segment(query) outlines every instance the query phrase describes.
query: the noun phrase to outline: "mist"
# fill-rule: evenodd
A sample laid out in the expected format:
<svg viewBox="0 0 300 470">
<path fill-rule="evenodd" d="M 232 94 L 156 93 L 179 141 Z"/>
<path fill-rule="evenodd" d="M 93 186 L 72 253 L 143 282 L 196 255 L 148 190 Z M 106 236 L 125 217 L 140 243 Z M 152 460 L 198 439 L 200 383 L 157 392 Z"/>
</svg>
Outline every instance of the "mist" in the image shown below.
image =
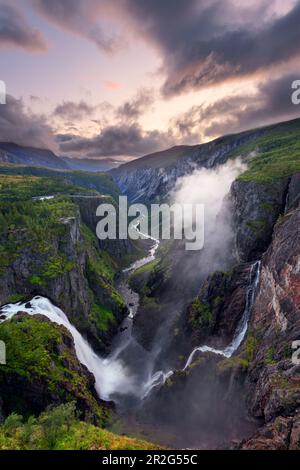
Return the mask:
<svg viewBox="0 0 300 470">
<path fill-rule="evenodd" d="M 193 348 L 190 337 L 185 337 L 185 312 L 187 307 L 199 292 L 204 282 L 210 274 L 218 270 L 227 271 L 236 263 L 234 236 L 230 190 L 232 183 L 248 168 L 240 159 L 232 160 L 213 169 L 196 169 L 192 174 L 179 179 L 170 197 L 171 204 L 204 204 L 204 231 L 205 235 L 204 246 L 200 251 L 186 252 L 184 243 L 175 241 L 172 250 L 173 261 L 175 265 L 167 289 L 169 293 L 163 307 L 165 321 L 161 326 L 155 340 L 156 347 L 161 346 L 160 360 L 163 365 L 162 369 L 165 373 L 171 368 L 174 372 L 172 378 L 173 386 L 159 386 L 144 404 L 140 417 L 141 421 L 158 424 L 162 429 L 171 434 L 177 445 L 196 445 L 212 447 L 220 446 L 223 441 L 228 441 L 248 432 L 248 425 L 246 421 L 242 389 L 231 373 L 222 377 L 218 374 L 217 366 L 220 356 L 204 352 L 203 361 L 182 376 L 182 365 L 177 357 L 189 355 Z M 181 336 L 173 337 L 175 329 L 182 332 Z M 231 405 L 233 400 L 238 404 L 234 407 Z M 195 220 L 188 221 L 193 225 Z M 180 317 L 176 316 L 180 309 Z"/>
<path fill-rule="evenodd" d="M 204 204 L 204 246 L 197 256 L 192 257 L 192 264 L 196 258 L 199 262 L 197 267 L 205 277 L 210 273 L 219 269 L 224 270 L 229 265 L 233 263 L 235 257 L 234 250 L 234 235 L 232 225 L 232 212 L 229 199 L 230 188 L 233 182 L 247 169 L 247 165 L 240 159 L 231 160 L 213 169 L 197 169 L 191 175 L 185 176 L 179 179 L 174 190 L 170 196 L 172 203 L 182 204 Z M 189 222 L 191 226 L 195 222 L 191 218 Z M 185 262 L 185 268 L 190 267 L 187 260 L 187 266 Z"/>
</svg>

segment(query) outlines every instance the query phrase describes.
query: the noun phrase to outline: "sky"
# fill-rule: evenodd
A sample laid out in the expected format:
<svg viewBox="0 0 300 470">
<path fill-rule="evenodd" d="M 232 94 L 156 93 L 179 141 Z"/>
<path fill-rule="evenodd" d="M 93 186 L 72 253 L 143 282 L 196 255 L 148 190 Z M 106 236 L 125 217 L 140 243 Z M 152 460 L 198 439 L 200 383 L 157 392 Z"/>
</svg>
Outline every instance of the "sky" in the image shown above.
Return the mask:
<svg viewBox="0 0 300 470">
<path fill-rule="evenodd" d="M 0 79 L 6 83 L 7 96 L 6 105 L 0 105 L 0 141 L 11 141 L 23 145 L 51 148 L 56 154 L 80 158 L 109 159 L 113 165 L 176 145 L 189 145 L 203 143 L 222 135 L 298 117 L 300 108 L 291 103 L 291 83 L 300 77 L 300 0 L 251 0 L 247 2 L 238 0 L 0 0 Z"/>
</svg>

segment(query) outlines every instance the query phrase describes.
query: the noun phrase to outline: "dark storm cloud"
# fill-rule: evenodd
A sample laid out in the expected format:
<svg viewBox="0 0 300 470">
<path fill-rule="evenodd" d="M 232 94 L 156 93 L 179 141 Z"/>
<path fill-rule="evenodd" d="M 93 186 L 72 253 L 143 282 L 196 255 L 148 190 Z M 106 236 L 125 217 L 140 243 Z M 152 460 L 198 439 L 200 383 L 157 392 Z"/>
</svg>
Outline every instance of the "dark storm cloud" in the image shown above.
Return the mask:
<svg viewBox="0 0 300 470">
<path fill-rule="evenodd" d="M 69 139 L 67 142 L 61 143 L 60 148 L 61 152 L 77 152 L 90 157 L 113 156 L 119 156 L 123 155 L 130 156 L 140 156 L 167 147 L 172 144 L 171 137 L 167 134 L 162 133 L 158 131 L 143 131 L 137 123 L 130 125 L 119 125 L 107 127 L 99 134 L 93 138 L 81 138 L 74 136 L 72 140 Z"/>
<path fill-rule="evenodd" d="M 226 0 L 207 1 L 203 0 L 124 0 L 137 28 L 141 25 L 140 32 L 159 47 L 163 55 L 163 70 L 167 76 L 162 92 L 167 96 L 175 95 L 181 92 L 217 83 L 224 80 L 254 73 L 260 70 L 300 56 L 300 2 L 297 3 L 291 11 L 282 16 L 266 14 L 267 1 L 255 2 L 249 7 Z M 244 8 L 245 18 L 240 18 Z"/>
<path fill-rule="evenodd" d="M 143 89 L 142 88 L 132 100 L 126 102 L 117 109 L 116 114 L 118 118 L 124 119 L 135 120 L 139 118 L 144 112 L 148 110 L 150 106 L 154 103 L 154 94 L 153 90 Z"/>
<path fill-rule="evenodd" d="M 64 102 L 56 107 L 53 114 L 58 117 L 65 119 L 74 120 L 81 120 L 84 118 L 93 114 L 96 108 L 96 107 L 90 105 L 83 101 L 77 103 L 69 101 L 68 102 Z"/>
<path fill-rule="evenodd" d="M 6 105 L 0 105 L 0 141 L 6 141 L 16 143 L 20 145 L 39 147 L 44 147 L 54 149 L 54 141 L 51 127 L 47 123 L 46 119 L 42 116 L 32 114 L 26 111 L 22 100 L 18 100 L 9 95 L 7 96 Z"/>
<path fill-rule="evenodd" d="M 99 48 L 107 52 L 111 52 L 120 46 L 119 39 L 112 35 L 106 33 L 102 27 L 98 23 L 98 12 L 97 8 L 101 8 L 102 1 L 71 0 L 32 0 L 32 2 L 37 11 L 53 23 L 73 33 L 82 35 L 95 44 Z"/>
<path fill-rule="evenodd" d="M 298 78 L 296 73 L 291 73 L 272 80 L 267 80 L 259 84 L 255 93 L 250 95 L 238 95 L 222 99 L 210 105 L 195 106 L 180 116 L 173 120 L 172 125 L 173 132 L 182 140 L 190 141 L 204 137 L 209 138 L 260 126 L 266 124 L 277 122 L 284 120 L 295 118 L 300 116 L 300 107 L 292 104 L 291 99 L 292 90 L 291 85 L 294 80 Z"/>
<path fill-rule="evenodd" d="M 34 30 L 27 24 L 26 20 L 20 12 L 14 7 L 5 3 L 0 3 L 0 47 L 18 47 L 33 52 L 41 52 L 47 50 L 47 45 L 42 35 L 38 30 Z"/>
</svg>

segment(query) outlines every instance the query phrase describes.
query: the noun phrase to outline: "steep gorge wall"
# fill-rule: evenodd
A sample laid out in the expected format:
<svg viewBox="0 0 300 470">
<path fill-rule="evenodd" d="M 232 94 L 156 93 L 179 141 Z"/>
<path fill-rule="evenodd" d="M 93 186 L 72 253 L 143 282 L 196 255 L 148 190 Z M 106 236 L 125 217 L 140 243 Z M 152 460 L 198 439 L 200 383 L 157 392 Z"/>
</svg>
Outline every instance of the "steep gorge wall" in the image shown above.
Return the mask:
<svg viewBox="0 0 300 470">
<path fill-rule="evenodd" d="M 13 235 L 16 248 L 6 269 L 1 270 L 0 281 L 0 305 L 23 298 L 27 298 L 37 295 L 48 297 L 52 302 L 60 307 L 74 324 L 92 343 L 95 348 L 102 352 L 108 351 L 112 337 L 118 330 L 118 326 L 123 319 L 127 311 L 124 303 L 114 287 L 114 277 L 118 267 L 104 254 L 100 252 L 96 237 L 83 223 L 78 206 L 74 204 L 71 212 L 63 217 L 58 217 L 55 223 L 55 230 L 51 233 L 46 234 L 47 240 L 40 239 L 30 242 L 25 228 Z M 38 223 L 43 225 L 47 221 L 42 219 Z"/>
</svg>

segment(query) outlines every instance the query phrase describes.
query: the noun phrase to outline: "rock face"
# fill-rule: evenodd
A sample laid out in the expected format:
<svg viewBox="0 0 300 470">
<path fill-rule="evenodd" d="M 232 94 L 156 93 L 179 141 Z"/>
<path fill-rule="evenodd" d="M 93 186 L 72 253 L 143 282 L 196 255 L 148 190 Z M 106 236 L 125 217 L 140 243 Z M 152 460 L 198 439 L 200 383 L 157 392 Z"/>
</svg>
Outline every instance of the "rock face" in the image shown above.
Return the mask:
<svg viewBox="0 0 300 470">
<path fill-rule="evenodd" d="M 139 417 L 142 422 L 154 420 L 162 429 L 175 435 L 181 446 L 194 446 L 198 449 L 228 447 L 229 442 L 251 434 L 257 425 L 247 419 L 247 414 L 243 398 L 245 374 L 240 367 L 223 369 L 220 365 L 223 357 L 208 353 L 203 353 L 201 357 L 193 366 L 186 371 L 178 372 L 167 380 L 166 384 L 150 397 Z"/>
<path fill-rule="evenodd" d="M 93 247 L 93 243 L 86 234 L 79 211 L 75 206 L 75 211 L 72 215 L 60 218 L 57 223 L 57 233 L 53 236 L 50 251 L 44 252 L 33 247 L 24 238 L 24 246 L 0 278 L 0 305 L 7 303 L 18 293 L 25 297 L 39 295 L 47 297 L 64 311 L 77 328 L 85 335 L 95 348 L 102 352 L 106 352 L 109 348 L 111 340 L 118 329 L 118 325 L 122 320 L 127 311 L 122 301 L 118 296 L 113 285 L 113 280 L 105 278 L 97 268 L 96 262 L 100 263 L 97 245 Z M 115 319 L 104 329 L 98 328 L 94 315 L 96 303 L 111 309 Z M 22 233 L 20 241 L 22 246 Z"/>
<path fill-rule="evenodd" d="M 299 450 L 300 446 L 300 416 L 298 414 L 292 417 L 279 417 L 275 419 L 275 421 L 265 426 L 251 438 L 242 442 L 239 448 L 245 450 Z"/>
<path fill-rule="evenodd" d="M 82 418 L 96 424 L 103 424 L 107 410 L 97 396 L 94 387 L 95 380 L 92 374 L 77 359 L 73 339 L 70 333 L 63 327 L 50 322 L 46 317 L 39 315 L 33 317 L 21 312 L 11 320 L 0 324 L 0 334 L 7 346 L 7 365 L 0 368 L 0 399 L 3 415 L 6 416 L 13 412 L 27 416 L 38 414 L 48 406 L 74 401 Z"/>
<path fill-rule="evenodd" d="M 270 243 L 272 236 L 273 228 L 280 214 L 284 212 L 289 182 L 288 177 L 271 183 L 263 183 L 256 181 L 247 181 L 240 179 L 234 182 L 231 188 L 230 197 L 232 202 L 234 218 L 235 240 L 237 254 L 240 261 L 253 261 L 260 258 Z"/>
<path fill-rule="evenodd" d="M 133 201 L 145 201 L 152 202 L 163 199 L 172 191 L 178 178 L 192 173 L 197 167 L 212 168 L 218 164 L 226 162 L 232 152 L 241 146 L 251 141 L 264 134 L 268 130 L 263 129 L 243 133 L 233 136 L 220 138 L 210 143 L 183 148 L 178 153 L 177 158 L 174 158 L 174 149 L 150 156 L 143 157 L 136 162 L 130 162 L 111 172 L 123 193 L 127 195 Z"/>
<path fill-rule="evenodd" d="M 116 203 L 113 199 L 106 196 L 92 196 L 90 197 L 86 196 L 82 197 L 79 195 L 72 198 L 80 210 L 80 214 L 83 222 L 96 234 L 96 229 L 99 219 L 96 214 L 97 208 L 102 204 L 113 204 L 118 215 L 118 208 Z M 136 249 L 133 243 L 130 239 L 117 239 L 115 240 L 99 240 L 99 245 L 100 249 L 108 253 L 118 262 L 120 262 L 124 256 L 134 255 L 136 253 Z"/>
<path fill-rule="evenodd" d="M 149 397 L 146 414 L 153 415 L 169 429 L 176 430 L 179 422 L 188 429 L 189 423 L 199 429 L 204 425 L 208 436 L 197 435 L 200 441 L 208 438 L 210 428 L 223 429 L 224 447 L 231 447 L 230 440 L 236 438 L 227 420 L 233 420 L 235 430 L 239 429 L 240 435 L 251 436 L 243 440 L 237 447 L 244 449 L 300 449 L 299 439 L 300 375 L 299 352 L 292 348 L 293 342 L 300 341 L 300 210 L 298 203 L 299 178 L 296 174 L 288 181 L 281 180 L 273 189 L 272 200 L 278 203 L 277 209 L 281 214 L 276 223 L 273 211 L 266 226 L 272 233 L 268 248 L 262 258 L 260 279 L 245 340 L 231 358 L 225 359 L 219 356 L 205 353 L 198 354 L 190 368 L 185 371 L 178 372 L 168 380 L 163 387 Z M 242 264 L 229 273 L 216 272 L 207 279 L 195 300 L 186 311 L 185 322 L 182 328 L 186 342 L 182 350 L 180 340 L 175 341 L 176 347 L 186 355 L 193 347 L 204 343 L 216 347 L 224 347 L 224 338 L 231 338 L 244 309 L 249 264 Z M 241 220 L 248 218 L 256 220 L 258 201 L 266 201 L 267 187 L 259 188 L 259 199 L 251 199 L 255 186 L 246 184 L 246 190 L 235 189 L 241 211 Z M 257 243 L 260 247 L 255 257 L 264 249 L 268 239 L 261 236 L 254 238 L 246 245 L 241 245 L 241 252 L 245 258 L 254 257 L 252 249 Z M 183 409 L 178 411 L 178 403 L 184 403 Z M 259 428 L 253 435 L 253 429 Z"/>
<path fill-rule="evenodd" d="M 201 289 L 199 294 L 186 311 L 183 331 L 186 338 L 189 338 L 189 347 L 193 346 L 195 347 L 207 341 L 216 346 L 225 346 L 230 343 L 234 335 L 236 328 L 246 304 L 246 291 L 249 279 L 249 275 L 250 265 L 246 264 L 235 267 L 227 273 L 221 272 L 216 272 L 208 278 Z"/>
<path fill-rule="evenodd" d="M 256 340 L 256 346 L 253 359 L 250 365 L 248 373 L 248 385 L 249 389 L 248 402 L 249 409 L 254 416 L 262 418 L 267 422 L 272 422 L 279 416 L 295 416 L 300 404 L 300 366 L 294 363 L 292 359 L 293 350 L 292 343 L 300 339 L 300 235 L 299 231 L 300 215 L 300 208 L 287 213 L 285 217 L 276 225 L 271 246 L 263 257 L 260 287 L 253 310 L 251 328 Z"/>
</svg>

